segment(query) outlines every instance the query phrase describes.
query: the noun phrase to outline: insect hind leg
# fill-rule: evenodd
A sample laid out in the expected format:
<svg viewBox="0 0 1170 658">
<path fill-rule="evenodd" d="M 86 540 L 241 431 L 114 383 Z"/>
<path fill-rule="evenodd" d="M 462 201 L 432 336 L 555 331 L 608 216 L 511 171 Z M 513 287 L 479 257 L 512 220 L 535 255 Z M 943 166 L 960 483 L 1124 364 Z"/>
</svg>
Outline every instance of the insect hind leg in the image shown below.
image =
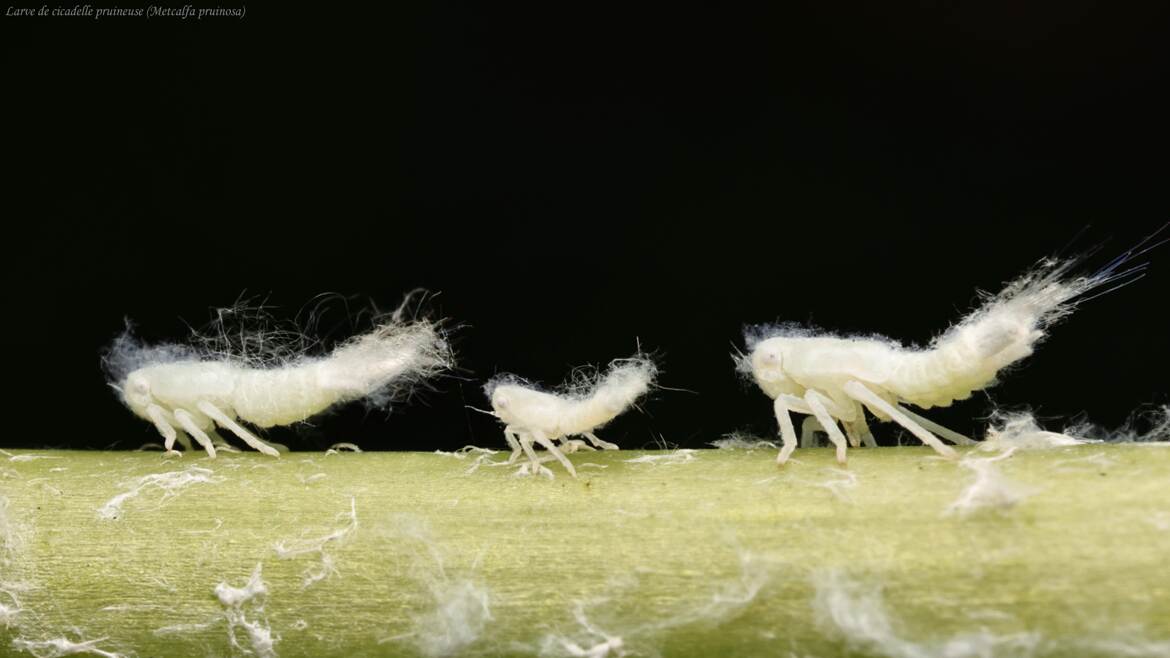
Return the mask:
<svg viewBox="0 0 1170 658">
<path fill-rule="evenodd" d="M 218 432 L 214 428 L 206 431 L 217 451 L 238 453 L 242 451 L 232 445 Z"/>
<path fill-rule="evenodd" d="M 906 415 L 920 424 L 925 428 L 933 433 L 958 445 L 974 445 L 976 442 L 964 435 L 949 429 L 911 411 L 901 404 L 897 404 L 896 407 Z"/>
<path fill-rule="evenodd" d="M 589 451 L 596 451 L 596 449 L 588 444 L 583 440 L 575 439 L 569 439 L 568 437 L 564 437 L 560 440 L 559 447 L 564 454 L 571 454 L 582 450 Z"/>
<path fill-rule="evenodd" d="M 251 447 L 264 454 L 275 457 L 279 457 L 280 453 L 275 447 L 260 439 L 249 432 L 216 406 L 204 399 L 197 404 L 197 409 L 212 419 L 217 424 L 232 432 Z"/>
<path fill-rule="evenodd" d="M 583 434 L 590 443 L 597 448 L 605 450 L 619 450 L 621 447 L 616 444 L 601 439 L 591 432 L 586 432 Z"/>
<path fill-rule="evenodd" d="M 854 380 L 846 383 L 843 388 L 844 392 L 852 398 L 869 408 L 887 416 L 910 432 L 941 455 L 954 460 L 957 456 L 954 449 L 944 443 L 893 405 L 875 393 L 859 381 Z"/>
</svg>

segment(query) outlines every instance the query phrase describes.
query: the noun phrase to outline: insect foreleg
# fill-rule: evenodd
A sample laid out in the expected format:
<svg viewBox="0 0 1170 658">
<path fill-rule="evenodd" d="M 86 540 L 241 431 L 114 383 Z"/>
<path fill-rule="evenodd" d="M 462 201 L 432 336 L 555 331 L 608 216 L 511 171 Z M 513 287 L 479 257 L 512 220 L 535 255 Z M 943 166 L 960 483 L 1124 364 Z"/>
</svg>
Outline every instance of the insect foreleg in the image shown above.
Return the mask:
<svg viewBox="0 0 1170 658">
<path fill-rule="evenodd" d="M 208 436 L 198 425 L 189 413 L 183 409 L 176 409 L 173 413 L 174 417 L 179 423 L 206 451 L 209 457 L 216 458 L 216 452 L 211 440 Z"/>
<path fill-rule="evenodd" d="M 556 446 L 553 442 L 548 439 L 542 431 L 533 429 L 532 433 L 532 437 L 535 442 L 545 448 L 551 454 L 558 459 L 570 474 L 575 478 L 576 474 L 575 469 L 572 464 Z"/>
<path fill-rule="evenodd" d="M 217 424 L 227 429 L 235 434 L 252 448 L 267 455 L 279 457 L 280 453 L 273 447 L 252 434 L 237 423 L 230 417 L 210 402 L 204 400 L 197 403 L 197 409 L 212 419 Z"/>
<path fill-rule="evenodd" d="M 175 453 L 173 447 L 178 435 L 175 427 L 170 422 L 165 411 L 159 406 L 155 404 L 151 404 L 147 407 L 146 412 L 157 429 L 164 439 L 164 447 L 167 454 Z"/>
<path fill-rule="evenodd" d="M 774 410 L 776 418 L 778 422 L 783 445 L 777 458 L 777 465 L 783 465 L 788 459 L 797 446 L 797 440 L 788 407 L 784 398 L 787 396 L 779 396 L 774 402 Z"/>
<path fill-rule="evenodd" d="M 804 398 L 783 393 L 782 398 L 790 410 L 797 413 L 808 414 L 802 425 L 801 437 L 800 442 L 801 447 L 815 447 L 817 444 L 815 432 L 820 431 L 828 434 L 828 431 L 816 417 L 812 409 Z M 857 417 L 858 410 L 850 407 L 843 407 L 830 398 L 820 395 L 819 399 L 825 408 L 834 419 L 840 419 L 848 431 L 850 422 Z M 854 447 L 858 446 L 858 441 L 850 434 L 850 442 Z"/>
<path fill-rule="evenodd" d="M 909 417 L 917 422 L 930 431 L 958 445 L 974 445 L 976 442 L 966 436 L 938 424 L 911 411 L 901 404 L 896 404 L 897 408 Z"/>
<path fill-rule="evenodd" d="M 602 440 L 593 433 L 591 432 L 586 432 L 582 434 L 595 447 L 606 450 L 618 450 L 621 448 L 616 444 Z"/>
<path fill-rule="evenodd" d="M 518 436 L 518 441 L 525 454 L 529 457 L 531 465 L 534 470 L 539 466 L 541 460 L 540 459 L 532 448 L 533 438 L 532 434 L 528 432 L 521 432 Z"/>
<path fill-rule="evenodd" d="M 857 410 L 851 405 L 843 406 L 831 398 L 818 392 L 818 399 L 833 418 L 845 421 L 853 421 L 856 417 Z M 782 394 L 781 397 L 792 412 L 813 415 L 813 411 L 804 397 L 788 394 Z"/>
<path fill-rule="evenodd" d="M 514 463 L 519 457 L 522 451 L 521 445 L 516 438 L 517 433 L 514 427 L 510 426 L 506 426 L 504 429 L 504 435 L 507 442 L 512 451 L 506 463 Z"/>
<path fill-rule="evenodd" d="M 889 416 L 892 420 L 905 428 L 944 457 L 953 458 L 957 456 L 954 450 L 942 442 L 936 437 L 897 408 L 882 398 L 860 382 L 855 380 L 846 383 L 843 388 L 844 392 L 852 398 L 870 408 Z"/>
<path fill-rule="evenodd" d="M 787 394 L 782 394 L 778 399 L 783 400 L 789 411 L 798 413 L 811 415 L 813 413 L 803 398 L 798 396 Z"/>
<path fill-rule="evenodd" d="M 809 389 L 805 394 L 805 400 L 808 405 L 836 447 L 836 454 L 837 460 L 841 465 L 846 463 L 847 440 L 837 425 L 835 420 L 826 409 L 823 396 L 813 389 Z"/>
</svg>

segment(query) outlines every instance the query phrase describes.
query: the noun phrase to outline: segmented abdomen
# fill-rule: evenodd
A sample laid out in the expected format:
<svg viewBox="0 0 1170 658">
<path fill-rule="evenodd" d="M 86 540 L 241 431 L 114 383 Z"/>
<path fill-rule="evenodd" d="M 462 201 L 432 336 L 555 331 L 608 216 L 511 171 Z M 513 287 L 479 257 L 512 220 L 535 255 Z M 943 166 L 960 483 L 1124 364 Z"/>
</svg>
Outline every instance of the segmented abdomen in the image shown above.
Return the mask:
<svg viewBox="0 0 1170 658">
<path fill-rule="evenodd" d="M 248 370 L 240 374 L 231 405 L 241 419 L 261 427 L 285 425 L 304 420 L 323 411 L 339 400 L 341 392 L 322 385 L 319 363 L 310 363 L 295 367 L 267 370 Z"/>
<path fill-rule="evenodd" d="M 893 375 L 886 383 L 886 388 L 903 399 L 920 407 L 949 406 L 953 401 L 967 399 L 974 392 L 994 385 L 999 371 L 1032 353 L 1032 346 L 1039 334 L 1029 327 L 1014 323 L 1001 323 L 996 327 L 983 323 L 952 334 L 932 349 L 906 352 L 901 357 Z"/>
</svg>

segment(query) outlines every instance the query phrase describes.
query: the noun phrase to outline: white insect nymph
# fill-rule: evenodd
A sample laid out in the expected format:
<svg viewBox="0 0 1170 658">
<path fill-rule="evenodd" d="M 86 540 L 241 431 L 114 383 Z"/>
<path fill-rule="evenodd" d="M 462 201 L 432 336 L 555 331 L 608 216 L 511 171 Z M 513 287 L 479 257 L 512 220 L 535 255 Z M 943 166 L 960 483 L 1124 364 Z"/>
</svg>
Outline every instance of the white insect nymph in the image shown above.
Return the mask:
<svg viewBox="0 0 1170 658">
<path fill-rule="evenodd" d="M 896 422 L 944 457 L 955 458 L 955 451 L 939 438 L 958 444 L 973 443 L 969 438 L 941 426 L 907 409 L 904 402 L 923 409 L 948 406 L 996 383 L 999 372 L 1030 355 L 1051 324 L 1073 310 L 1079 297 L 1107 285 L 1118 287 L 1139 277 L 1145 264 L 1122 268 L 1128 261 L 1153 247 L 1138 251 L 1153 235 L 1094 274 L 1070 278 L 1069 271 L 1078 261 L 1045 260 L 922 349 L 905 347 L 891 340 L 869 337 L 838 337 L 790 327 L 752 328 L 747 333 L 748 354 L 738 357 L 739 369 L 749 375 L 772 400 L 783 444 L 776 462 L 783 465 L 798 445 L 790 412 L 807 414 L 800 443 L 807 444 L 814 431 L 825 431 L 836 448 L 838 462 L 845 463 L 847 446 L 876 445 L 865 419 L 866 409 L 879 420 Z"/>
<path fill-rule="evenodd" d="M 176 441 L 190 450 L 189 435 L 214 458 L 217 444 L 226 444 L 214 428 L 225 428 L 256 450 L 277 457 L 280 452 L 241 425 L 238 420 L 263 428 L 297 423 L 341 403 L 359 399 L 388 400 L 414 384 L 450 366 L 451 352 L 439 328 L 427 321 L 402 322 L 399 311 L 369 332 L 346 341 L 324 357 L 310 357 L 282 345 L 267 349 L 281 356 L 279 363 L 264 363 L 244 356 L 195 346 L 143 346 L 127 333 L 117 339 L 103 360 L 114 388 L 118 390 L 124 403 L 136 415 L 152 423 L 163 437 L 167 454 L 176 454 L 173 448 Z"/>
<path fill-rule="evenodd" d="M 574 467 L 561 450 L 573 452 L 579 449 L 619 449 L 617 445 L 602 440 L 593 433 L 625 411 L 650 389 L 657 374 L 657 367 L 651 359 L 641 354 L 631 358 L 613 361 L 605 373 L 565 387 L 559 392 L 544 391 L 511 375 L 497 376 L 484 389 L 491 401 L 493 414 L 505 424 L 504 433 L 512 452 L 506 463 L 514 463 L 524 453 L 529 457 L 532 473 L 541 470 L 540 461 L 532 446 L 535 442 L 560 461 L 571 475 L 576 476 Z M 571 440 L 571 436 L 584 436 L 594 448 L 579 440 Z M 560 448 L 553 442 L 560 440 Z"/>
</svg>

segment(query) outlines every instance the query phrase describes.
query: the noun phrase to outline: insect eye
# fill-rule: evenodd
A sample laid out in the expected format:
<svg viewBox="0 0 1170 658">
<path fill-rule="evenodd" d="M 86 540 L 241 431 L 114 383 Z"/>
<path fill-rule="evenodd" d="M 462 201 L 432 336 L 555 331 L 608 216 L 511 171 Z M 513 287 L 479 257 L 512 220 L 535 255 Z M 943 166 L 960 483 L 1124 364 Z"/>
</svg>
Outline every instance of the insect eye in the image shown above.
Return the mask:
<svg viewBox="0 0 1170 658">
<path fill-rule="evenodd" d="M 149 387 L 146 381 L 140 376 L 131 376 L 125 385 L 125 390 L 127 394 L 138 396 L 146 396 L 149 392 Z"/>
</svg>

